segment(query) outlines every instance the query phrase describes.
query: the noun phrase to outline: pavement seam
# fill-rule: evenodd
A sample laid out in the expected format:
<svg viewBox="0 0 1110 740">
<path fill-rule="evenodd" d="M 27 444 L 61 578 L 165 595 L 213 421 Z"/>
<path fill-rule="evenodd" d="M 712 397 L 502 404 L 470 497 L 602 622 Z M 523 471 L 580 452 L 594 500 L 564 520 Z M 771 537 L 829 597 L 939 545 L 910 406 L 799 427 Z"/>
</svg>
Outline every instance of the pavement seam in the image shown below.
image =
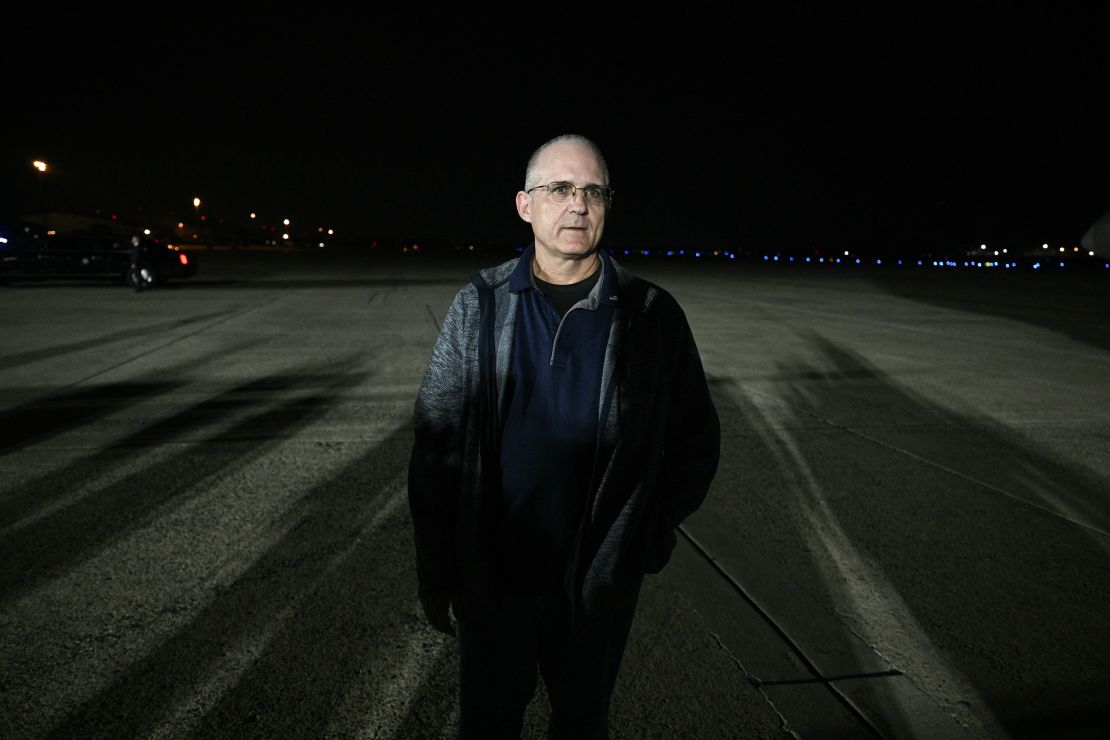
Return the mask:
<svg viewBox="0 0 1110 740">
<path fill-rule="evenodd" d="M 717 632 L 709 628 L 709 633 L 729 660 L 735 664 L 743 674 L 748 682 L 754 686 L 767 704 L 779 719 L 781 728 L 792 737 L 801 740 L 801 737 L 762 688 L 760 680 L 748 671 L 741 661 L 727 646 Z M 708 625 L 698 610 L 691 605 L 691 609 L 708 629 Z"/>
<path fill-rule="evenodd" d="M 921 456 L 905 448 L 890 444 L 850 426 L 841 424 L 803 407 L 792 404 L 777 396 L 748 387 L 744 387 L 747 391 L 781 403 L 820 422 L 829 427 L 846 432 L 886 449 L 905 456 L 981 487 L 986 490 L 1037 511 L 1062 520 L 1091 532 L 1105 537 L 1110 536 L 1108 532 L 1022 498 L 1010 492 L 932 460 Z"/>
<path fill-rule="evenodd" d="M 824 677 L 817 666 L 802 649 L 789 635 L 755 600 L 745 589 L 708 550 L 700 541 L 696 539 L 684 525 L 679 525 L 678 532 L 684 536 L 695 550 L 756 612 L 776 633 L 815 678 L 815 682 L 820 683 L 865 727 L 876 737 L 883 737 L 882 733 L 861 710 L 828 679 Z M 757 688 L 778 715 L 783 716 L 763 691 L 761 684 L 755 683 Z M 785 729 L 792 732 L 787 724 Z M 714 633 L 719 643 L 720 638 Z"/>
</svg>

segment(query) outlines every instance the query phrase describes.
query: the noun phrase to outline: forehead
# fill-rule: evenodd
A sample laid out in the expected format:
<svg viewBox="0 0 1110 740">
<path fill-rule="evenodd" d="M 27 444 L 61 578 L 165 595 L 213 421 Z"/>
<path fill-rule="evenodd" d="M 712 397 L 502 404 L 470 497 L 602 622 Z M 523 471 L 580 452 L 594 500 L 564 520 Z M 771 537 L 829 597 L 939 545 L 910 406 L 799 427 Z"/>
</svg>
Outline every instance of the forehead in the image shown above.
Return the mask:
<svg viewBox="0 0 1110 740">
<path fill-rule="evenodd" d="M 567 180 L 581 184 L 602 182 L 602 169 L 597 157 L 588 147 L 574 143 L 559 143 L 550 146 L 542 152 L 537 161 L 537 169 L 544 180 Z"/>
</svg>

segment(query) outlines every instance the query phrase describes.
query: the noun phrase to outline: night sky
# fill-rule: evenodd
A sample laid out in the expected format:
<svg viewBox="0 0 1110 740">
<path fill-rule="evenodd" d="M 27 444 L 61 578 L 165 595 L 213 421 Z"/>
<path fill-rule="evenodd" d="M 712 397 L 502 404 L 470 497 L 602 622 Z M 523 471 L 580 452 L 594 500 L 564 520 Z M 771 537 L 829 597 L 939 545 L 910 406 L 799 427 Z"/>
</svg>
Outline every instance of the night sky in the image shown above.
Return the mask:
<svg viewBox="0 0 1110 740">
<path fill-rule="evenodd" d="M 332 226 L 348 234 L 406 234 L 455 242 L 518 243 L 531 236 L 512 206 L 531 149 L 551 136 L 572 131 L 593 137 L 606 152 L 616 195 L 605 238 L 608 246 L 686 246 L 754 249 L 960 250 L 983 242 L 1016 248 L 1074 243 L 1110 205 L 1110 73 L 1109 12 L 1077 4 L 1037 3 L 894 4 L 885 9 L 712 10 L 684 7 L 603 13 L 575 3 L 443 16 L 430 5 L 391 11 L 300 10 L 267 15 L 183 9 L 167 21 L 90 9 L 9 21 L 2 34 L 6 107 L 1 192 L 5 211 L 34 211 L 42 203 L 134 213 L 189 215 L 198 194 L 209 217 L 244 220 L 247 213 Z M 53 167 L 43 183 L 29 166 L 38 157 Z"/>
</svg>

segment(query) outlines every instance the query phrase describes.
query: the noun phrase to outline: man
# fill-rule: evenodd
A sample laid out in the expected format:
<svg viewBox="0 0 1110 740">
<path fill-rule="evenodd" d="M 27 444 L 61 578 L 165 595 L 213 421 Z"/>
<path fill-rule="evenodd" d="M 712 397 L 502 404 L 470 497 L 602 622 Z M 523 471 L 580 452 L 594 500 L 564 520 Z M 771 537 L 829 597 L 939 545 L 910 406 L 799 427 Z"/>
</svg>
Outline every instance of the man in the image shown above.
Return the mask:
<svg viewBox="0 0 1110 740">
<path fill-rule="evenodd" d="M 676 543 L 675 528 L 703 502 L 718 465 L 720 431 L 698 352 L 683 310 L 665 290 L 634 276 L 598 247 L 612 202 L 607 165 L 598 147 L 584 136 L 562 135 L 539 146 L 527 164 L 524 189 L 516 194 L 517 213 L 532 226 L 533 241 L 516 259 L 477 272 L 455 296 L 435 344 L 414 406 L 415 440 L 409 471 L 409 500 L 414 527 L 421 604 L 432 627 L 460 638 L 460 736 L 464 738 L 519 738 L 525 710 L 542 675 L 551 705 L 550 737 L 606 738 L 609 704 L 644 574 L 660 572 Z"/>
<path fill-rule="evenodd" d="M 128 280 L 136 292 L 142 292 L 148 285 L 149 268 L 147 264 L 147 260 L 143 251 L 141 239 L 138 235 L 133 235 L 130 240 L 131 248 L 129 252 L 129 267 L 127 275 Z"/>
</svg>

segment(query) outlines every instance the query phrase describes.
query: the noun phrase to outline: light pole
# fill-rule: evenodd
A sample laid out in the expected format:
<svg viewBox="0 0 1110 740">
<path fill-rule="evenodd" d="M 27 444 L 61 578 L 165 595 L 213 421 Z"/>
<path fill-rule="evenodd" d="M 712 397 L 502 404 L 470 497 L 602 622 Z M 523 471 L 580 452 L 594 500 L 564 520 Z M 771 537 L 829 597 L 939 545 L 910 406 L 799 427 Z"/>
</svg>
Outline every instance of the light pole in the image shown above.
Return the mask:
<svg viewBox="0 0 1110 740">
<path fill-rule="evenodd" d="M 197 195 L 193 200 L 195 215 L 196 232 L 194 235 L 194 239 L 196 239 L 200 232 L 201 222 L 200 224 L 199 208 L 201 204 L 201 199 Z"/>
<path fill-rule="evenodd" d="M 40 205 L 42 208 L 42 215 L 44 236 L 48 230 L 47 215 L 47 210 L 45 194 L 45 174 L 48 170 L 48 166 L 46 162 L 41 160 L 33 160 L 32 165 L 40 174 L 39 178 L 40 184 Z"/>
</svg>

